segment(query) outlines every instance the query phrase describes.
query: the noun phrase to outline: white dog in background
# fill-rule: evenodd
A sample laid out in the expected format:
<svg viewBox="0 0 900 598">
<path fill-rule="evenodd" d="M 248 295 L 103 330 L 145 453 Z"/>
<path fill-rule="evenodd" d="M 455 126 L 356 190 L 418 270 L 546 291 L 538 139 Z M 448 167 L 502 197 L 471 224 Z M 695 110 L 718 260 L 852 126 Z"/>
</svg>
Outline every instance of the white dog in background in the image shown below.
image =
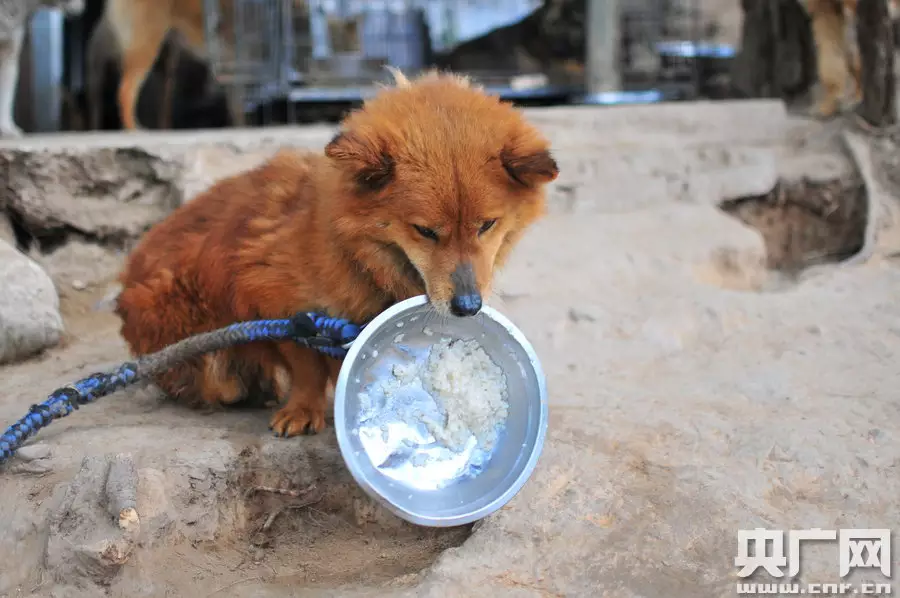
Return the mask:
<svg viewBox="0 0 900 598">
<path fill-rule="evenodd" d="M 68 15 L 77 16 L 85 10 L 85 0 L 0 0 L 0 137 L 18 137 L 23 134 L 14 121 L 13 108 L 19 78 L 20 58 L 26 28 L 33 13 L 41 8 L 59 9 Z"/>
</svg>

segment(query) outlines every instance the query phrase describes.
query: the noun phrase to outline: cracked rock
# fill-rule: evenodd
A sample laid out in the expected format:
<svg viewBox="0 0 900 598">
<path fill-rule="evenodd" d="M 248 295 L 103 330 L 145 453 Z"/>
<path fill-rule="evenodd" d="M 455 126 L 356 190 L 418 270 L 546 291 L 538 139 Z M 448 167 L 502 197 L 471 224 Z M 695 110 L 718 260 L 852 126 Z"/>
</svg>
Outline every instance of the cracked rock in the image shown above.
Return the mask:
<svg viewBox="0 0 900 598">
<path fill-rule="evenodd" d="M 5 210 L 16 215 L 25 229 L 42 234 L 70 234 L 97 241 L 130 239 L 136 237 L 181 202 L 181 194 L 177 184 L 182 168 L 175 162 L 136 148 L 108 148 L 81 152 L 75 151 L 49 155 L 39 152 L 5 149 L 0 152 L 0 166 L 6 174 Z"/>
</svg>

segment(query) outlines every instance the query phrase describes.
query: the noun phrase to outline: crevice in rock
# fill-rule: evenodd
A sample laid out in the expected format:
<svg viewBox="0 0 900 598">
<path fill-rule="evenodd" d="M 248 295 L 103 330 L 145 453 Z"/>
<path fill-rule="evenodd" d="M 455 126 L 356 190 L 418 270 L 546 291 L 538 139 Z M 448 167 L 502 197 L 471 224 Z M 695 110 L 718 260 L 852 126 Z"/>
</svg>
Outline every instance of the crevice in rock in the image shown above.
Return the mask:
<svg viewBox="0 0 900 598">
<path fill-rule="evenodd" d="M 229 483 L 229 489 L 220 508 L 220 521 L 232 521 L 235 535 L 271 559 L 285 559 L 303 564 L 304 585 L 335 588 L 345 586 L 370 587 L 409 585 L 447 550 L 461 546 L 473 533 L 473 525 L 445 528 L 430 528 L 411 525 L 395 516 L 369 498 L 351 478 L 336 450 L 262 450 L 248 446 L 241 454 Z"/>
<path fill-rule="evenodd" d="M 853 177 L 818 182 L 806 179 L 795 181 L 780 180 L 770 192 L 760 195 L 753 195 L 722 202 L 719 206 L 724 212 L 759 231 L 765 242 L 767 267 L 782 274 L 795 275 L 812 266 L 845 261 L 858 253 L 864 246 L 868 215 L 866 190 L 861 178 Z"/>
<path fill-rule="evenodd" d="M 0 150 L 0 168 L 4 173 L 4 188 L 0 188 L 0 209 L 13 219 L 16 241 L 22 250 L 53 251 L 72 239 L 102 244 L 114 248 L 121 248 L 142 235 L 147 229 L 182 202 L 181 175 L 184 167 L 177 156 L 163 156 L 136 148 L 100 148 L 77 151 L 35 151 L 6 149 Z"/>
<path fill-rule="evenodd" d="M 51 253 L 72 241 L 78 241 L 118 250 L 125 250 L 133 240 L 125 233 L 102 235 L 88 231 L 82 230 L 70 224 L 58 222 L 54 224 L 38 225 L 30 222 L 22 212 L 8 204 L 5 210 L 13 229 L 17 249 L 25 254 L 35 250 L 43 254 Z"/>
<path fill-rule="evenodd" d="M 35 239 L 29 231 L 20 214 L 14 210 L 8 208 L 5 212 L 13 232 L 16 249 L 24 253 L 28 252 L 32 246 Z"/>
</svg>

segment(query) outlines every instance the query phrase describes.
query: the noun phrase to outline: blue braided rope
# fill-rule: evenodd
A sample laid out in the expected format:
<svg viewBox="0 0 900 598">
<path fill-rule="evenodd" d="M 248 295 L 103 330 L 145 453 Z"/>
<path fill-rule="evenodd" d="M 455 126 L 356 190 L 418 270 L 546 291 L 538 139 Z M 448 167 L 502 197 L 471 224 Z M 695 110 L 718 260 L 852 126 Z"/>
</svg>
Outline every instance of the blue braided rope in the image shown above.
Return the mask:
<svg viewBox="0 0 900 598">
<path fill-rule="evenodd" d="M 346 355 L 347 347 L 359 334 L 361 327 L 346 320 L 314 312 L 300 313 L 289 319 L 259 320 L 234 324 L 215 331 L 187 338 L 158 352 L 144 356 L 135 361 L 126 362 L 108 372 L 96 373 L 74 383 L 53 391 L 44 402 L 32 405 L 27 414 L 6 429 L 0 437 L 0 466 L 7 462 L 27 440 L 55 420 L 67 416 L 81 406 L 113 393 L 129 385 L 148 380 L 179 362 L 207 353 L 239 344 L 262 341 L 292 341 L 317 350 L 338 360 Z"/>
</svg>

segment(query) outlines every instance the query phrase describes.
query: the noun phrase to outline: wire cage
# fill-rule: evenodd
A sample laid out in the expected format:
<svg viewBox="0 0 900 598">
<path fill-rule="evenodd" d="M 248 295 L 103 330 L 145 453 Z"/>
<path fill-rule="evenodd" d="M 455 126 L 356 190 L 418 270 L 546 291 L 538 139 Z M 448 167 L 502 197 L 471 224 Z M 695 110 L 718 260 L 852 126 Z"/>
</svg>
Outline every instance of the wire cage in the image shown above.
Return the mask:
<svg viewBox="0 0 900 598">
<path fill-rule="evenodd" d="M 204 0 L 208 54 L 213 72 L 230 97 L 237 115 L 265 113 L 256 119 L 259 123 L 309 121 L 309 106 L 349 105 L 365 98 L 390 77 L 385 65 L 396 66 L 409 75 L 432 67 L 463 72 L 495 92 L 510 99 L 568 102 L 583 92 L 587 31 L 586 0 Z M 704 69 L 728 57 L 728 52 L 704 42 L 704 24 L 697 0 L 619 0 L 620 77 L 624 91 L 659 91 L 662 98 L 691 98 L 704 94 Z M 270 109 L 276 103 L 287 107 L 276 116 Z"/>
<path fill-rule="evenodd" d="M 234 115 L 241 121 L 248 110 L 275 97 L 283 97 L 289 93 L 296 78 L 291 65 L 296 61 L 295 53 L 303 50 L 305 17 L 302 10 L 303 4 L 295 0 L 204 0 L 204 25 L 208 58 L 212 72 L 219 84 L 227 91 Z"/>
<path fill-rule="evenodd" d="M 643 92 L 652 91 L 661 99 L 695 99 L 701 97 L 717 98 L 727 95 L 727 75 L 734 52 L 733 47 L 712 42 L 718 25 L 705 14 L 701 0 L 623 0 L 621 4 L 620 47 L 620 71 L 622 86 L 625 90 Z"/>
</svg>

